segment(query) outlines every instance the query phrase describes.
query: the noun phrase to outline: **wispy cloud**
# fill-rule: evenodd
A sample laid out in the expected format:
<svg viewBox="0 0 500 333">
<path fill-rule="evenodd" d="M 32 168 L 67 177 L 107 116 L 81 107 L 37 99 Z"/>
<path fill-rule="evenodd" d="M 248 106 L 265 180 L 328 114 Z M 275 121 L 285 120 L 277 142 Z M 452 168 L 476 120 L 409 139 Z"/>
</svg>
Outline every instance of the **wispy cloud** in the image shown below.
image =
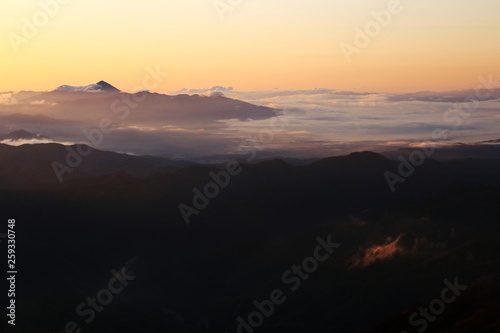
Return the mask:
<svg viewBox="0 0 500 333">
<path fill-rule="evenodd" d="M 102 92 L 102 88 L 100 85 L 96 84 L 89 84 L 91 85 L 81 86 L 63 85 L 56 88 L 55 90 L 57 91 L 78 92 Z"/>
</svg>

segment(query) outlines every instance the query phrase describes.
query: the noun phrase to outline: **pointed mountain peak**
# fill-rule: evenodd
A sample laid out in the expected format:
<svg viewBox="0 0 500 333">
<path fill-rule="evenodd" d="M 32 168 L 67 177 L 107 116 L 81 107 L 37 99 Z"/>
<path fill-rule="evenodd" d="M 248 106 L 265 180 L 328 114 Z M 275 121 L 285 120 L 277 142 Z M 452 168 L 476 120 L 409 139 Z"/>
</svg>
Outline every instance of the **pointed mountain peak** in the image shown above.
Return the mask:
<svg viewBox="0 0 500 333">
<path fill-rule="evenodd" d="M 108 83 L 102 80 L 98 82 L 97 85 L 101 87 L 103 91 L 115 92 L 119 92 L 120 90 Z"/>
<path fill-rule="evenodd" d="M 55 89 L 57 90 L 54 91 L 63 92 L 94 92 L 92 93 L 99 92 L 120 92 L 120 90 L 115 87 L 104 81 L 100 81 L 97 83 L 84 86 L 63 85 Z"/>
</svg>

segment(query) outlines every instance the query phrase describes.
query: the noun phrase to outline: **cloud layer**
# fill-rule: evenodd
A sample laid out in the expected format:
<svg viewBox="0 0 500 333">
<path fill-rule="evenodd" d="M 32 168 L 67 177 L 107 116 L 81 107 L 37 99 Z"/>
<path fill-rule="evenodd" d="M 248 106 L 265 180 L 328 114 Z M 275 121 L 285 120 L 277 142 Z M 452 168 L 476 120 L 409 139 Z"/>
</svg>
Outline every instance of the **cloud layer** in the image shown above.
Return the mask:
<svg viewBox="0 0 500 333">
<path fill-rule="evenodd" d="M 238 91 L 230 87 L 217 86 L 206 89 L 186 89 L 166 95 L 146 92 L 134 94 L 94 94 L 97 84 L 82 87 L 62 86 L 54 92 L 42 92 L 0 93 L 0 134 L 19 129 L 41 134 L 57 142 L 84 142 L 89 140 L 83 133 L 95 132 L 104 118 L 109 124 L 110 132 L 104 135 L 100 148 L 135 153 L 200 158 L 212 155 L 237 154 L 251 142 L 262 155 L 283 155 L 295 157 L 329 156 L 364 150 L 385 151 L 417 146 L 431 141 L 434 130 L 446 131 L 447 136 L 441 141 L 442 145 L 458 142 L 470 143 L 498 139 L 500 112 L 500 105 L 496 89 L 490 98 L 478 101 L 476 108 L 465 116 L 459 96 L 468 95 L 463 92 L 425 93 L 426 98 L 417 99 L 408 95 L 389 95 L 370 92 L 359 93 L 327 89 L 293 90 Z M 455 96 L 447 100 L 442 96 Z"/>
</svg>

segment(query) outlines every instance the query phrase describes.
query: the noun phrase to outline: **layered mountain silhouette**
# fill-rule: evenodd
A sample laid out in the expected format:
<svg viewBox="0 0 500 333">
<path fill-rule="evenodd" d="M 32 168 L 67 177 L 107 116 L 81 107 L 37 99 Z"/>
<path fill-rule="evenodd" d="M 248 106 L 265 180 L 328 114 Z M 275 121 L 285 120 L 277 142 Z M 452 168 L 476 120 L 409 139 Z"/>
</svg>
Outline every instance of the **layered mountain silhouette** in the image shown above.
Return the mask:
<svg viewBox="0 0 500 333">
<path fill-rule="evenodd" d="M 413 312 L 440 296 L 444 280 L 457 280 L 468 288 L 433 321 L 428 323 L 427 332 L 494 332 L 499 330 L 498 316 L 500 287 L 498 203 L 500 199 L 500 161 L 492 159 L 456 159 L 444 162 L 429 159 L 391 193 L 384 177 L 386 170 L 398 174 L 399 162 L 369 151 L 323 159 L 304 165 L 291 165 L 281 160 L 271 160 L 253 164 L 241 164 L 242 171 L 193 215 L 189 227 L 178 210 L 181 203 L 194 207 L 195 189 L 202 191 L 225 166 L 200 165 L 147 156 L 135 156 L 95 150 L 60 184 L 51 167 L 53 161 L 65 162 L 69 147 L 56 144 L 14 146 L 0 145 L 0 206 L 17 220 L 16 234 L 23 235 L 18 257 L 23 266 L 17 303 L 20 320 L 14 331 L 38 333 L 63 331 L 68 321 L 75 321 L 84 332 L 127 332 L 150 331 L 195 332 L 238 332 L 239 317 L 246 319 L 276 288 L 283 291 L 287 301 L 275 308 L 257 329 L 262 332 L 417 332 L 408 320 Z M 113 269 L 120 269 L 125 263 L 135 279 L 88 323 L 74 311 L 77 306 L 106 287 Z M 314 255 L 318 237 L 342 244 L 332 255 L 304 277 L 296 291 L 283 282 L 283 273 Z"/>
<path fill-rule="evenodd" d="M 87 118 L 101 118 L 106 115 L 122 116 L 129 123 L 148 123 L 183 124 L 187 126 L 194 120 L 208 122 L 214 122 L 231 119 L 250 120 L 267 119 L 280 114 L 281 110 L 257 105 L 225 97 L 221 94 L 212 96 L 190 95 L 168 95 L 148 92 L 128 93 L 122 92 L 110 84 L 104 81 L 82 87 L 65 85 L 59 87 L 53 91 L 46 92 L 32 93 L 20 98 L 19 103 L 30 105 L 38 102 L 38 114 L 50 114 L 52 118 L 73 119 L 80 119 L 81 115 L 85 114 Z"/>
</svg>

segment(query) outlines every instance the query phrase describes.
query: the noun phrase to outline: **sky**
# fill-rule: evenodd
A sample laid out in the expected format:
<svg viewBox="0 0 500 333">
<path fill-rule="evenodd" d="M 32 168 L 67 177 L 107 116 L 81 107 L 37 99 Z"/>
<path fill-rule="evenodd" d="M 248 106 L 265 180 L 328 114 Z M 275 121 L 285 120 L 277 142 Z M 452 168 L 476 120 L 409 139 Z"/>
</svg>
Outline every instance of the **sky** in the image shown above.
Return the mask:
<svg viewBox="0 0 500 333">
<path fill-rule="evenodd" d="M 41 91 L 51 90 L 63 84 L 84 85 L 104 80 L 125 91 L 131 91 L 143 82 L 147 67 L 158 67 L 170 75 L 155 89 L 161 93 L 186 88 L 208 88 L 216 85 L 233 87 L 238 90 L 297 89 L 325 88 L 350 91 L 405 92 L 428 90 L 443 91 L 473 87 L 481 76 L 500 76 L 500 0 L 401 0 L 397 13 L 389 14 L 389 23 L 379 27 L 369 38 L 369 45 L 357 48 L 348 61 L 341 47 L 348 44 L 355 47 L 356 28 L 363 30 L 375 22 L 372 12 L 386 11 L 392 0 L 243 0 L 239 1 L 219 0 L 133 0 L 58 0 L 3 0 L 0 5 L 0 91 L 36 90 Z M 46 15 L 41 4 L 46 4 L 52 15 Z M 34 22 L 38 25 L 31 31 L 26 27 Z M 228 8 L 228 3 L 237 4 L 226 10 L 215 8 Z"/>
</svg>

